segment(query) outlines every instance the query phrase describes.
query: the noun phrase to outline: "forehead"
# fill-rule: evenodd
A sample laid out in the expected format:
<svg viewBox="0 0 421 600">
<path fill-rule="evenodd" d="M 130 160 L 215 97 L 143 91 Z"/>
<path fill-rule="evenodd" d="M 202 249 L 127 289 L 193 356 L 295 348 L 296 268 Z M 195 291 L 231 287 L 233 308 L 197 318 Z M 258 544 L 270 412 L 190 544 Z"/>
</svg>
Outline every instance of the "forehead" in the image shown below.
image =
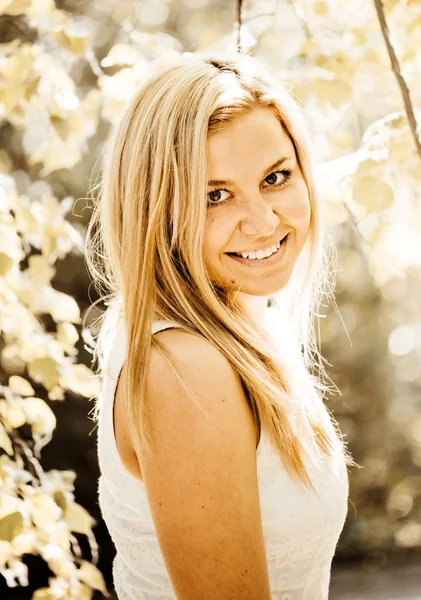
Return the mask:
<svg viewBox="0 0 421 600">
<path fill-rule="evenodd" d="M 280 158 L 286 156 L 295 157 L 294 145 L 276 114 L 269 108 L 258 108 L 247 114 L 238 117 L 221 131 L 212 133 L 208 138 L 208 171 L 209 179 L 239 179 L 262 172 Z"/>
</svg>

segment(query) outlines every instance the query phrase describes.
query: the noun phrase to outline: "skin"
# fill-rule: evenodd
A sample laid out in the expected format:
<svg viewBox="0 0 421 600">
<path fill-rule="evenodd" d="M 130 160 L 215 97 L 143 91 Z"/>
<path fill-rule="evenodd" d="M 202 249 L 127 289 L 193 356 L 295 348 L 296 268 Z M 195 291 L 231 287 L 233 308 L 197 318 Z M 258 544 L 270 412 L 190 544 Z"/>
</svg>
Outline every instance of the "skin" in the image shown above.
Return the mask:
<svg viewBox="0 0 421 600">
<path fill-rule="evenodd" d="M 204 254 L 206 267 L 212 279 L 220 282 L 229 289 L 239 290 L 238 299 L 256 322 L 263 323 L 268 296 L 280 291 L 286 286 L 293 272 L 294 267 L 309 235 L 311 211 L 308 190 L 296 157 L 294 145 L 274 112 L 267 108 L 256 108 L 251 112 L 238 118 L 220 132 L 211 134 L 208 138 L 208 180 L 231 180 L 230 184 L 208 185 L 208 210 L 204 242 Z M 249 267 L 238 262 L 225 253 L 265 248 L 282 239 L 289 232 L 287 251 L 283 260 L 276 265 L 260 268 Z M 282 157 L 289 158 L 273 170 L 267 170 Z M 292 172 L 289 181 L 281 171 L 289 168 Z"/>
</svg>

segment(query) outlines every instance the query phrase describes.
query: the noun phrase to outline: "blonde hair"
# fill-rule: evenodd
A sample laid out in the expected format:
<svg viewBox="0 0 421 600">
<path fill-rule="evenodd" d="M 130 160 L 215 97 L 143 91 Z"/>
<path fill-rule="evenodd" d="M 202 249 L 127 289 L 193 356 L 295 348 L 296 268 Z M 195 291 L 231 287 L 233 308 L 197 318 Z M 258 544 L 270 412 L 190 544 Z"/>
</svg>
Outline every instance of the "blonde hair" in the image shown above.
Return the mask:
<svg viewBox="0 0 421 600">
<path fill-rule="evenodd" d="M 107 363 L 108 336 L 115 324 L 117 314 L 123 314 L 127 335 L 126 375 L 123 402 L 129 430 L 143 451 L 150 453 L 150 425 L 145 408 L 146 374 L 152 346 L 162 352 L 182 380 L 175 362 L 152 332 L 152 323 L 158 319 L 174 321 L 195 334 L 203 336 L 223 353 L 239 376 L 256 421 L 269 438 L 291 477 L 315 491 L 303 460 L 303 452 L 318 466 L 321 450 L 332 456 L 343 451 L 347 465 L 355 464 L 345 447 L 337 422 L 325 411 L 321 394 L 328 389 L 322 378 L 326 376 L 316 342 L 313 321 L 321 296 L 332 292 L 326 289 L 330 274 L 322 232 L 323 221 L 312 172 L 309 137 L 301 111 L 289 90 L 256 59 L 243 55 L 210 57 L 195 55 L 193 60 L 167 67 L 144 82 L 126 105 L 105 146 L 102 177 L 87 232 L 86 259 L 96 286 L 109 308 L 95 322 L 100 323 L 94 354 L 99 363 L 98 376 L 104 376 Z M 310 235 L 286 289 L 270 298 L 273 314 L 283 320 L 278 342 L 262 328 L 257 327 L 236 301 L 236 295 L 210 279 L 206 271 L 202 249 L 207 209 L 207 137 L 256 107 L 267 107 L 274 111 L 294 144 L 298 161 L 308 188 L 311 207 Z M 98 400 L 93 420 L 98 418 L 101 406 Z M 315 368 L 320 371 L 317 377 L 309 372 Z"/>
</svg>

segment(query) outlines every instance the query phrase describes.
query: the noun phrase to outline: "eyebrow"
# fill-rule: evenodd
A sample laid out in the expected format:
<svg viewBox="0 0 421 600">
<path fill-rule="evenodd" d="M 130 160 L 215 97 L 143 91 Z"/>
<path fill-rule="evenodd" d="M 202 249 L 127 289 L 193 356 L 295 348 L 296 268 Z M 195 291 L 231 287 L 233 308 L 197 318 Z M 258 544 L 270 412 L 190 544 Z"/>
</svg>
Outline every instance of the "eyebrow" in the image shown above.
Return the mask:
<svg viewBox="0 0 421 600">
<path fill-rule="evenodd" d="M 282 157 L 279 159 L 272 165 L 265 170 L 262 176 L 262 180 L 263 179 L 279 167 L 286 161 L 293 158 L 288 156 L 286 157 Z M 225 185 L 230 186 L 235 186 L 235 182 L 232 180 L 208 180 L 208 186 L 212 187 Z"/>
</svg>

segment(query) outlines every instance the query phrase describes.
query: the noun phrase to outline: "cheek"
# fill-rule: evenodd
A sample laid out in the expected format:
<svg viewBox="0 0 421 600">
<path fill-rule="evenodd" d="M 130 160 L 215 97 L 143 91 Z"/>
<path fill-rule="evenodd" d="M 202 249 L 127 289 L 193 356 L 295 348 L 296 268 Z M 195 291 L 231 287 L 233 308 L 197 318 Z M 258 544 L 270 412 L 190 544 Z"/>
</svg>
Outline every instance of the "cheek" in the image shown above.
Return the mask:
<svg viewBox="0 0 421 600">
<path fill-rule="evenodd" d="M 205 259 L 209 262 L 213 262 L 218 259 L 227 248 L 228 240 L 229 242 L 228 220 L 223 218 L 219 218 L 216 216 L 209 216 L 206 223 L 206 227 L 204 237 L 204 251 Z"/>
<path fill-rule="evenodd" d="M 311 207 L 307 187 L 303 181 L 301 184 L 292 189 L 287 201 L 289 220 L 294 227 L 298 229 L 308 228 L 311 216 Z"/>
</svg>

